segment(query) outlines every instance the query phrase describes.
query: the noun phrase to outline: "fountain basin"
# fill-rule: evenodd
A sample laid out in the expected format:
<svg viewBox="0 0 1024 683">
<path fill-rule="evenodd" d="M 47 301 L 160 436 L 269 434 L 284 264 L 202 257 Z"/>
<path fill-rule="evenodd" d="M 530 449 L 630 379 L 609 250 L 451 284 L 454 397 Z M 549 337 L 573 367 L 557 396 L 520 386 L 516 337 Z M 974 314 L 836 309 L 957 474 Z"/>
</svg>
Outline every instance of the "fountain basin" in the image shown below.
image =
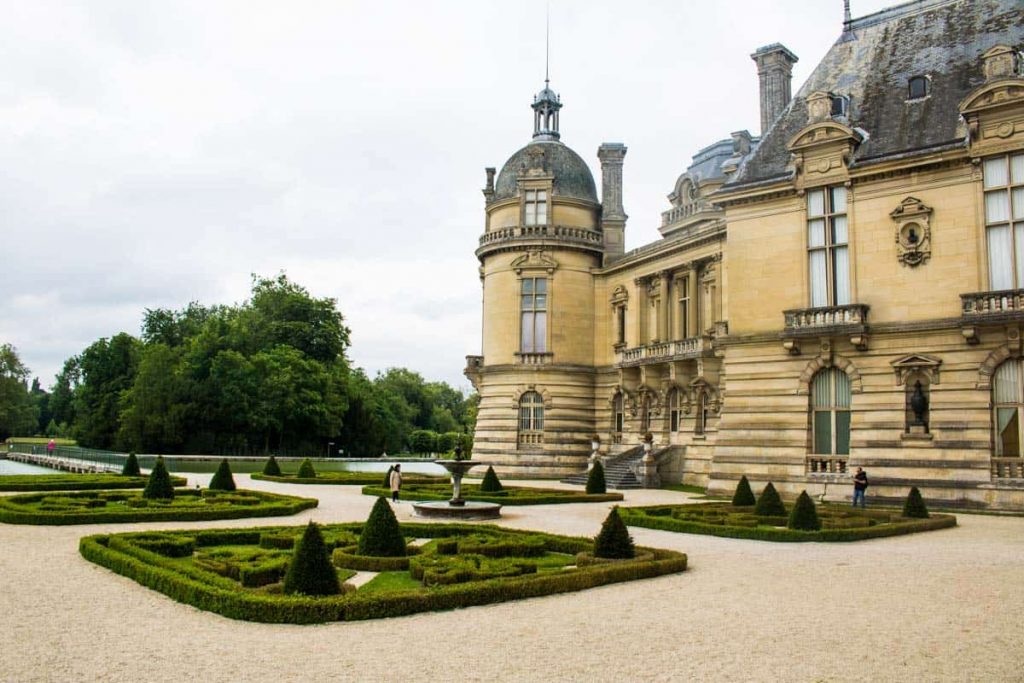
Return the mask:
<svg viewBox="0 0 1024 683">
<path fill-rule="evenodd" d="M 447 501 L 430 501 L 426 502 L 415 502 L 411 504 L 417 517 L 440 519 L 472 520 L 493 519 L 500 518 L 500 511 L 501 505 L 496 503 L 472 501 L 463 501 L 461 505 L 452 505 Z"/>
</svg>

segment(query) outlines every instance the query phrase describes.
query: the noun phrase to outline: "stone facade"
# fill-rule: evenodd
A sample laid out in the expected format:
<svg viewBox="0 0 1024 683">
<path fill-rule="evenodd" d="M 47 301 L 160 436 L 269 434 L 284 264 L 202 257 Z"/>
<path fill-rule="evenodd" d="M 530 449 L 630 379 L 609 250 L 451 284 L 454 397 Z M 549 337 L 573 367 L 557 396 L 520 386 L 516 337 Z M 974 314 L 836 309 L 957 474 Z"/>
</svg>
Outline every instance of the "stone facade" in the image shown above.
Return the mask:
<svg viewBox="0 0 1024 683">
<path fill-rule="evenodd" d="M 807 491 L 831 499 L 849 498 L 853 468 L 868 470 L 875 499 L 898 499 L 916 484 L 928 499 L 955 505 L 1024 509 L 1024 469 L 1018 428 L 1024 397 L 1007 403 L 1008 371 L 1021 357 L 1024 321 L 1024 9 L 1011 0 L 924 0 L 845 22 L 839 39 L 795 97 L 789 100 L 789 69 L 797 57 L 779 44 L 754 53 L 762 83 L 762 136 L 739 132 L 700 151 L 675 184 L 661 222 L 662 239 L 625 254 L 622 165 L 626 147 L 608 142 L 600 148 L 604 200 L 599 204 L 584 163 L 558 140 L 557 122 L 511 159 L 499 176 L 500 197 L 493 190 L 493 169 L 488 172 L 486 225 L 479 249 L 484 309 L 483 355 L 468 358 L 467 372 L 481 396 L 473 456 L 515 476 L 561 476 L 585 469 L 595 435 L 603 458 L 633 450 L 650 435 L 662 477 L 725 493 L 745 474 L 757 488 L 771 480 L 785 495 Z M 1008 267 L 1020 289 L 994 286 Z M 542 99 L 560 102 L 546 87 Z"/>
</svg>

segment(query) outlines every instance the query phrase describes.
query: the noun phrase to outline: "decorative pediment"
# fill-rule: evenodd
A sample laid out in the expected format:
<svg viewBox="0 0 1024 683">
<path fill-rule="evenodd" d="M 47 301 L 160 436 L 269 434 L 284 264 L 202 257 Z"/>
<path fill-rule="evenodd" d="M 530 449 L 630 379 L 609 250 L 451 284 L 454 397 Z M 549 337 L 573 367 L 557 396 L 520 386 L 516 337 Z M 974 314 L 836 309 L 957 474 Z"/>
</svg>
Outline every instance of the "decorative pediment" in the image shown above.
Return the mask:
<svg viewBox="0 0 1024 683">
<path fill-rule="evenodd" d="M 554 259 L 543 252 L 543 250 L 535 249 L 514 259 L 511 263 L 512 268 L 519 274 L 526 270 L 544 270 L 551 274 L 559 267 L 559 263 Z"/>
<path fill-rule="evenodd" d="M 1024 79 L 1013 76 L 988 83 L 973 91 L 959 103 L 959 111 L 966 116 L 982 111 L 1019 103 L 1024 99 Z"/>
<path fill-rule="evenodd" d="M 791 139 L 786 147 L 792 152 L 796 152 L 830 143 L 847 141 L 853 144 L 859 144 L 863 139 L 862 135 L 853 129 L 834 120 L 828 120 L 807 126 Z"/>
<path fill-rule="evenodd" d="M 911 354 L 891 362 L 897 381 L 897 385 L 905 385 L 908 376 L 915 372 L 922 372 L 928 377 L 931 384 L 939 384 L 939 370 L 942 360 L 932 356 L 920 354 Z"/>
<path fill-rule="evenodd" d="M 613 305 L 618 305 L 625 304 L 628 300 L 629 296 L 627 288 L 623 285 L 618 285 L 613 290 L 610 297 L 610 300 Z"/>
<path fill-rule="evenodd" d="M 987 81 L 1018 75 L 1019 64 L 1018 63 L 1019 57 L 1016 51 L 1009 45 L 996 45 L 982 54 L 983 72 Z"/>
<path fill-rule="evenodd" d="M 708 396 L 708 406 L 712 411 L 716 413 L 720 412 L 721 406 L 721 401 L 719 392 L 717 388 L 702 376 L 698 376 L 689 383 L 688 387 L 689 389 L 690 401 L 694 406 L 699 405 L 699 397 L 702 392 Z"/>
</svg>

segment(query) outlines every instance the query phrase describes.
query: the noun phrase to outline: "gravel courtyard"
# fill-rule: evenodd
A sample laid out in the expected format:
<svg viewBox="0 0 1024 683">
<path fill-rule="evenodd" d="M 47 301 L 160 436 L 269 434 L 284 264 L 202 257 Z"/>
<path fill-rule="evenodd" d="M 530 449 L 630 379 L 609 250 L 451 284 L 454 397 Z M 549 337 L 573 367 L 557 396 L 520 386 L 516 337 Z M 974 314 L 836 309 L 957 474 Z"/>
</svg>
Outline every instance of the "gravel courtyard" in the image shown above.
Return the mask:
<svg viewBox="0 0 1024 683">
<path fill-rule="evenodd" d="M 320 508 L 289 518 L 211 522 L 44 527 L 0 525 L 0 568 L 5 586 L 0 598 L 0 680 L 7 681 L 453 681 L 1024 681 L 1024 519 L 960 514 L 957 529 L 849 544 L 777 544 L 630 529 L 639 544 L 688 552 L 691 568 L 683 574 L 519 602 L 377 621 L 306 626 L 284 626 L 237 622 L 183 605 L 82 559 L 76 549 L 80 536 L 115 531 L 354 521 L 364 520 L 374 500 L 360 495 L 358 487 L 302 486 L 253 481 L 237 474 L 238 486 L 320 498 Z M 596 535 L 610 504 L 505 508 L 502 525 L 576 535 Z M 683 501 L 687 494 L 662 491 L 627 492 L 625 505 Z M 401 502 L 397 512 L 401 521 L 412 520 L 410 504 Z M 191 484 L 208 481 L 209 475 L 191 475 Z"/>
</svg>

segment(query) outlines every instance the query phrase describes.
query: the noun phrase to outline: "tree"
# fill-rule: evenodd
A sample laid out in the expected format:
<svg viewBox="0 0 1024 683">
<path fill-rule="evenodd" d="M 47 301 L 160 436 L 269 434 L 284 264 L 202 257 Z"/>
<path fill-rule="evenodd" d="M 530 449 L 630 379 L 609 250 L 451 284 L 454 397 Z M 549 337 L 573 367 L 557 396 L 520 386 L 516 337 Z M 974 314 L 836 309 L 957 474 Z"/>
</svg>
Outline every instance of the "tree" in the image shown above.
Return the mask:
<svg viewBox="0 0 1024 683">
<path fill-rule="evenodd" d="M 488 466 L 487 470 L 480 485 L 480 492 L 499 492 L 503 490 L 503 487 L 492 466 Z"/>
<path fill-rule="evenodd" d="M 437 452 L 438 440 L 438 436 L 435 432 L 428 430 L 413 430 L 409 436 L 409 448 L 412 453 L 430 453 Z"/>
<path fill-rule="evenodd" d="M 141 351 L 141 342 L 128 334 L 120 333 L 109 339 L 101 339 L 91 345 L 79 356 L 78 363 L 81 373 L 81 384 L 75 393 L 75 435 L 83 445 L 96 448 L 112 448 L 120 428 L 120 413 L 122 397 L 133 385 Z"/>
<path fill-rule="evenodd" d="M 359 537 L 358 554 L 362 555 L 392 557 L 402 557 L 406 555 L 406 543 L 400 527 L 389 503 L 383 497 L 379 497 L 375 503 Z"/>
<path fill-rule="evenodd" d="M 782 500 L 772 482 L 768 482 L 757 501 L 754 510 L 754 514 L 760 516 L 774 516 L 778 517 L 785 516 L 787 512 Z"/>
<path fill-rule="evenodd" d="M 161 500 L 159 499 L 169 500 L 174 498 L 175 493 L 171 479 L 162 456 L 158 456 L 151 472 L 146 486 L 143 492 L 143 498 Z"/>
<path fill-rule="evenodd" d="M 744 474 L 739 481 L 736 487 L 732 501 L 732 506 L 751 506 L 755 505 L 756 501 L 748 480 Z"/>
<path fill-rule="evenodd" d="M 38 424 L 38 407 L 30 394 L 28 383 L 29 370 L 21 361 L 14 347 L 9 344 L 2 344 L 0 348 L 0 440 L 17 435 L 32 435 L 36 433 Z"/>
<path fill-rule="evenodd" d="M 189 399 L 192 387 L 186 375 L 179 371 L 182 355 L 181 348 L 172 348 L 162 343 L 153 343 L 140 350 L 140 359 L 132 384 L 124 393 L 120 408 L 120 426 L 118 434 L 118 442 L 121 446 L 151 452 L 180 452 L 185 442 L 193 410 Z"/>
<path fill-rule="evenodd" d="M 595 459 L 593 466 L 588 474 L 585 490 L 587 494 L 603 494 L 607 493 L 607 488 L 606 479 L 603 466 L 600 460 Z"/>
<path fill-rule="evenodd" d="M 915 486 L 910 489 L 903 508 L 902 516 L 909 518 L 929 518 L 930 516 L 922 496 L 918 488 Z"/>
<path fill-rule="evenodd" d="M 789 516 L 787 524 L 787 528 L 796 530 L 807 531 L 815 531 L 820 530 L 821 524 L 813 502 L 804 490 L 797 499 Z"/>
<path fill-rule="evenodd" d="M 635 557 L 635 548 L 633 540 L 629 534 L 626 526 L 619 515 L 615 505 L 603 523 L 601 530 L 595 539 L 593 552 L 595 557 L 613 559 L 627 559 Z"/>
<path fill-rule="evenodd" d="M 213 490 L 230 491 L 234 491 L 237 489 L 227 458 L 221 460 L 221 462 L 217 470 L 211 479 L 208 488 Z"/>
<path fill-rule="evenodd" d="M 283 581 L 283 593 L 288 594 L 298 594 L 310 596 L 322 596 L 339 594 L 341 590 L 336 571 L 332 565 L 326 544 L 318 527 L 314 522 L 310 521 L 295 548 Z"/>
<path fill-rule="evenodd" d="M 137 458 L 135 452 L 130 452 L 123 466 L 121 474 L 124 476 L 130 476 L 137 477 L 141 476 L 141 469 Z"/>
</svg>

